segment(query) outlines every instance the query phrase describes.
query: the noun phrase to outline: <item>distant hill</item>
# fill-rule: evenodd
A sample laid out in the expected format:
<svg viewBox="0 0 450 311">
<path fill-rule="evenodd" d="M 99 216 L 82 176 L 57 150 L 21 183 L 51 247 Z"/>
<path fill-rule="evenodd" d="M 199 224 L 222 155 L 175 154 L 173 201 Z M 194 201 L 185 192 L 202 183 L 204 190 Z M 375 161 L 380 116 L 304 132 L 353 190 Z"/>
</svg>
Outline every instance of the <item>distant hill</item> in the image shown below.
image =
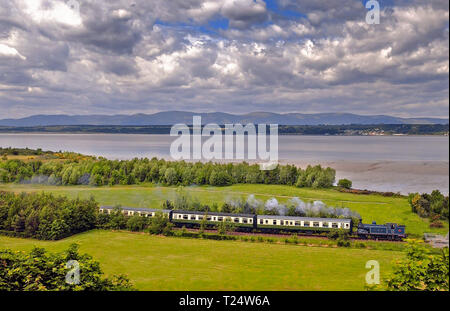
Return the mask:
<svg viewBox="0 0 450 311">
<path fill-rule="evenodd" d="M 4 119 L 0 120 L 0 126 L 16 126 L 20 127 L 43 126 L 68 125 L 113 125 L 132 126 L 155 125 L 172 125 L 178 123 L 192 124 L 192 118 L 194 115 L 201 116 L 203 124 L 212 123 L 222 124 L 233 123 L 240 123 L 244 124 L 251 123 L 270 123 L 284 125 L 339 125 L 358 124 L 362 125 L 375 124 L 449 124 L 449 119 L 427 118 L 402 118 L 383 115 L 374 115 L 370 116 L 347 113 L 325 113 L 311 114 L 291 113 L 281 114 L 265 112 L 255 112 L 241 115 L 217 112 L 211 113 L 199 113 L 179 111 L 169 111 L 152 114 L 116 115 L 36 115 L 24 118 L 16 119 Z"/>
</svg>

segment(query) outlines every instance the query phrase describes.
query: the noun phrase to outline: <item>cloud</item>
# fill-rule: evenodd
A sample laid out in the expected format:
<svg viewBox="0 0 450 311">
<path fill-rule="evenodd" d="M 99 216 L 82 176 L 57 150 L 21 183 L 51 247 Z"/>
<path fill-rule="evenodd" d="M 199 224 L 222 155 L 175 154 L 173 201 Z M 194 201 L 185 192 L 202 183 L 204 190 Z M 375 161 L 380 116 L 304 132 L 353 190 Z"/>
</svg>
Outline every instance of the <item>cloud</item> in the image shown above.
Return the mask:
<svg viewBox="0 0 450 311">
<path fill-rule="evenodd" d="M 74 11 L 63 1 L 0 0 L 0 108 L 7 118 L 43 113 L 83 114 L 88 113 L 129 113 L 171 110 L 244 112 L 263 110 L 278 112 L 351 112 L 365 114 L 392 114 L 402 116 L 446 116 L 448 112 L 448 19 L 448 1 L 409 1 L 382 8 L 380 25 L 365 24 L 366 10 L 360 1 L 346 0 L 338 3 L 333 1 L 279 0 L 277 12 L 261 0 L 205 0 L 97 1 L 80 1 L 79 11 Z"/>
<path fill-rule="evenodd" d="M 25 57 L 19 53 L 16 49 L 4 44 L 0 44 L 0 54 L 4 56 L 9 56 L 18 57 L 24 60 L 27 58 Z"/>
</svg>

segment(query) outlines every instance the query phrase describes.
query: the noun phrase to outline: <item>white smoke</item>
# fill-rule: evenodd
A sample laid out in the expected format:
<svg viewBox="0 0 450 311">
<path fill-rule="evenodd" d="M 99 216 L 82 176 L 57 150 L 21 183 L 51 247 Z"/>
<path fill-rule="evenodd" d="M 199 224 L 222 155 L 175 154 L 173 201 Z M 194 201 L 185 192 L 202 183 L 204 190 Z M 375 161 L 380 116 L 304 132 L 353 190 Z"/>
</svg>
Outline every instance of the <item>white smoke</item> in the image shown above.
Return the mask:
<svg viewBox="0 0 450 311">
<path fill-rule="evenodd" d="M 264 206 L 267 211 L 271 211 L 276 213 L 276 214 L 284 216 L 287 212 L 287 209 L 285 205 L 279 204 L 278 200 L 276 198 L 272 198 L 268 200 L 267 200 Z"/>
<path fill-rule="evenodd" d="M 290 207 L 294 207 L 295 213 L 302 216 L 315 217 L 330 217 L 334 218 L 343 217 L 349 218 L 350 217 L 360 218 L 359 213 L 351 211 L 349 208 L 345 208 L 327 207 L 326 204 L 321 201 L 315 201 L 312 203 L 308 202 L 306 203 L 297 197 L 289 199 L 287 205 Z"/>
<path fill-rule="evenodd" d="M 260 200 L 256 199 L 254 195 L 252 194 L 253 195 L 249 195 L 246 201 L 247 205 L 252 208 L 256 210 L 264 206 L 264 203 Z"/>
</svg>

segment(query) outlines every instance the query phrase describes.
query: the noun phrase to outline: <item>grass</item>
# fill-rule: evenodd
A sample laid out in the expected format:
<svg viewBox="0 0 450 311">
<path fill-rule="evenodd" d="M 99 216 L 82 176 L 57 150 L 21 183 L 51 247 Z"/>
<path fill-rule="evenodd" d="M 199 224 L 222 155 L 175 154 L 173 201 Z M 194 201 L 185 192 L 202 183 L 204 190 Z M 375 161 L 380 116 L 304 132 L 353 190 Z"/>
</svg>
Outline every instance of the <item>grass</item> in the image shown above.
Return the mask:
<svg viewBox="0 0 450 311">
<path fill-rule="evenodd" d="M 381 278 L 387 277 L 391 271 L 393 261 L 402 258 L 404 253 L 394 251 L 317 247 L 231 241 L 219 241 L 153 236 L 146 234 L 95 230 L 58 241 L 41 241 L 0 236 L 0 248 L 10 248 L 16 250 L 29 250 L 34 246 L 43 247 L 50 251 L 63 251 L 73 242 L 80 244 L 80 252 L 89 254 L 99 261 L 103 270 L 107 275 L 118 274 L 126 274 L 139 290 L 354 290 L 364 290 L 366 269 L 364 264 L 369 260 L 377 260 L 380 264 Z"/>
<path fill-rule="evenodd" d="M 328 205 L 338 207 L 347 207 L 359 213 L 366 224 L 375 221 L 381 224 L 388 222 L 393 222 L 406 225 L 406 230 L 409 235 L 420 237 L 426 232 L 445 234 L 449 229 L 448 223 L 444 223 L 444 228 L 429 228 L 429 219 L 423 219 L 411 212 L 407 199 L 403 197 L 384 197 L 380 195 L 359 195 L 347 193 L 342 193 L 334 189 L 316 189 L 277 185 L 257 185 L 241 184 L 227 187 L 212 187 L 206 186 L 188 187 L 184 188 L 190 192 L 192 196 L 197 198 L 204 204 L 216 203 L 220 205 L 228 198 L 239 196 L 246 198 L 249 194 L 255 194 L 256 198 L 264 200 L 274 197 L 283 203 L 292 197 L 298 197 L 305 201 L 321 200 Z M 20 192 L 46 191 L 71 197 L 78 197 L 86 198 L 93 195 L 101 205 L 113 205 L 120 204 L 124 206 L 160 208 L 163 200 L 174 198 L 177 188 L 157 186 L 150 184 L 127 186 L 99 187 L 79 186 L 55 186 L 33 185 L 0 184 L 0 190 Z"/>
</svg>

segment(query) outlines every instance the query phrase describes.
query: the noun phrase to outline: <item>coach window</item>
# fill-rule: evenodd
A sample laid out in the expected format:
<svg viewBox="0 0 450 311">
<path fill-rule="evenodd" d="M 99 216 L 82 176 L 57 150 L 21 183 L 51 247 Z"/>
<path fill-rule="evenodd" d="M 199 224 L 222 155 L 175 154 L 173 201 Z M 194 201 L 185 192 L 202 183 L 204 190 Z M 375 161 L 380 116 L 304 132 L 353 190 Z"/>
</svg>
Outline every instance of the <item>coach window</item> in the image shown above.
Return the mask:
<svg viewBox="0 0 450 311">
<path fill-rule="evenodd" d="M 273 225 L 276 225 L 277 224 L 276 220 L 273 220 Z"/>
<path fill-rule="evenodd" d="M 280 220 L 280 225 L 284 225 L 284 221 L 282 220 Z"/>
<path fill-rule="evenodd" d="M 313 226 L 315 227 L 319 227 L 319 222 L 313 222 Z"/>
<path fill-rule="evenodd" d="M 243 218 L 243 223 L 247 223 L 248 222 L 247 218 Z"/>
<path fill-rule="evenodd" d="M 332 228 L 338 228 L 338 224 L 336 223 L 332 223 Z"/>
<path fill-rule="evenodd" d="M 184 214 L 186 215 L 183 215 L 183 219 L 187 220 L 188 219 L 188 215 Z"/>
<path fill-rule="evenodd" d="M 239 223 L 239 218 L 234 218 L 234 222 L 237 223 Z"/>
<path fill-rule="evenodd" d="M 310 226 L 310 222 L 306 222 L 308 221 L 304 222 L 304 227 L 309 227 Z"/>
<path fill-rule="evenodd" d="M 296 221 L 295 224 L 295 226 L 300 226 L 300 221 Z"/>
<path fill-rule="evenodd" d="M 322 225 L 322 227 L 324 227 L 328 228 L 329 227 L 328 222 L 323 222 Z"/>
<path fill-rule="evenodd" d="M 223 217 L 218 217 L 218 221 L 223 221 Z"/>
</svg>

